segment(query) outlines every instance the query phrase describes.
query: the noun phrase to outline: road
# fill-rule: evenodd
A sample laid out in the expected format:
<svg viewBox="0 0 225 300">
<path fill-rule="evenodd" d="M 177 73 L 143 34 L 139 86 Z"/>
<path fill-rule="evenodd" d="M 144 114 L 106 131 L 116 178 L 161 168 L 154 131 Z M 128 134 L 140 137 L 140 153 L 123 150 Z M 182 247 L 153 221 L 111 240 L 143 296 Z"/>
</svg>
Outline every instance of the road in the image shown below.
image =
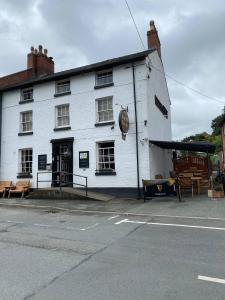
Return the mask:
<svg viewBox="0 0 225 300">
<path fill-rule="evenodd" d="M 0 300 L 22 299 L 41 300 L 69 300 L 73 299 L 86 300 L 92 299 L 101 300 L 121 299 L 138 300 L 154 300 L 169 299 L 190 300 L 225 299 L 225 219 L 214 219 L 175 217 L 160 217 L 135 215 L 126 217 L 117 213 L 105 214 L 101 212 L 92 213 L 78 212 L 73 214 L 43 210 L 29 210 L 18 208 L 0 208 Z"/>
</svg>

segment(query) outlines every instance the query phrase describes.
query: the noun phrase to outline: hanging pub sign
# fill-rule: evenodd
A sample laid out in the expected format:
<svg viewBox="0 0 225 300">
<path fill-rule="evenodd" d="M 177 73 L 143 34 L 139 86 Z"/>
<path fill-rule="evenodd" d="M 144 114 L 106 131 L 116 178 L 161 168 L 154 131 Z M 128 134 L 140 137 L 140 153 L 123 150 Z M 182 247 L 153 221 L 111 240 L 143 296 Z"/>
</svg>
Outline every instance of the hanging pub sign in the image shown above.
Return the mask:
<svg viewBox="0 0 225 300">
<path fill-rule="evenodd" d="M 79 154 L 79 168 L 89 168 L 89 151 L 80 151 Z"/>
<path fill-rule="evenodd" d="M 122 139 L 124 140 L 126 139 L 126 135 L 129 129 L 129 119 L 128 115 L 127 110 L 124 110 L 124 109 L 120 111 L 119 116 L 119 126 L 122 133 Z"/>
<path fill-rule="evenodd" d="M 41 155 L 38 155 L 38 170 L 42 170 L 42 171 L 46 170 L 47 166 L 47 155 L 45 154 Z"/>
</svg>

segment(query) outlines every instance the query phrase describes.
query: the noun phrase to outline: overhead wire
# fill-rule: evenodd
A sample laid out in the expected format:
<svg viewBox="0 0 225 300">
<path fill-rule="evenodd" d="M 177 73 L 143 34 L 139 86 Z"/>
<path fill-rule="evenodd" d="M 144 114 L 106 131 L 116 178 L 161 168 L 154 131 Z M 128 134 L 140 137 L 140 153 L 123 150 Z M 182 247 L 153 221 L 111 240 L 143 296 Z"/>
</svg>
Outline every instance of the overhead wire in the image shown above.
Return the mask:
<svg viewBox="0 0 225 300">
<path fill-rule="evenodd" d="M 191 87 L 179 80 L 169 74 L 165 72 L 163 72 L 152 64 L 152 63 L 149 59 L 150 67 L 163 74 L 168 78 L 178 84 L 204 97 L 213 101 L 220 103 L 224 105 L 225 103 L 225 101 L 222 101 L 216 98 L 209 96 L 202 92 L 196 89 Z M 146 48 L 142 38 L 135 20 L 128 2 L 127 0 L 124 0 L 128 9 L 129 12 L 134 25 L 144 50 L 146 50 Z"/>
</svg>

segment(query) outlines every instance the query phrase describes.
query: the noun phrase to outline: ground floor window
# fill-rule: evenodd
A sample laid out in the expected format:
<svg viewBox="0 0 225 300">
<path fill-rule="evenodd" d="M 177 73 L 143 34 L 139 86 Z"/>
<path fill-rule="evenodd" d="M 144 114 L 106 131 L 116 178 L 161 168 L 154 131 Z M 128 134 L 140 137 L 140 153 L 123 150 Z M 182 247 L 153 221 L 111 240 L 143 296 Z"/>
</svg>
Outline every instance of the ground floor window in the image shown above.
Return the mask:
<svg viewBox="0 0 225 300">
<path fill-rule="evenodd" d="M 19 173 L 24 174 L 31 174 L 32 172 L 32 166 L 33 154 L 33 150 L 31 149 L 21 149 L 19 154 L 20 154 L 19 171 Z"/>
<path fill-rule="evenodd" d="M 97 164 L 98 171 L 115 171 L 115 165 L 114 146 L 114 142 L 101 142 L 97 144 L 98 151 Z"/>
</svg>

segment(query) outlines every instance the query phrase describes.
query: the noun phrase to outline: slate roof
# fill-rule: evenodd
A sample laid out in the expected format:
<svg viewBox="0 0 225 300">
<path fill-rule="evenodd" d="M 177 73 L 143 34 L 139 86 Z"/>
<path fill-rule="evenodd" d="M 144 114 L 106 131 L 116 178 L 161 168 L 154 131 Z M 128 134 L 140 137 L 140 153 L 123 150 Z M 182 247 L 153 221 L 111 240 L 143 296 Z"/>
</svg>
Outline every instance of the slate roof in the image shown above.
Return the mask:
<svg viewBox="0 0 225 300">
<path fill-rule="evenodd" d="M 144 59 L 146 56 L 155 51 L 155 49 L 149 49 L 144 51 L 135 53 L 128 55 L 110 59 L 92 64 L 87 65 L 71 69 L 59 72 L 45 76 L 39 77 L 34 78 L 27 81 L 24 81 L 18 84 L 15 84 L 1 89 L 0 87 L 0 92 L 2 92 L 12 90 L 19 88 L 24 88 L 29 86 L 32 85 L 46 82 L 51 81 L 59 80 L 70 77 L 70 76 L 77 75 L 90 72 L 97 71 L 104 69 L 111 68 L 114 66 L 122 65 L 123 64 L 130 63 Z"/>
</svg>

